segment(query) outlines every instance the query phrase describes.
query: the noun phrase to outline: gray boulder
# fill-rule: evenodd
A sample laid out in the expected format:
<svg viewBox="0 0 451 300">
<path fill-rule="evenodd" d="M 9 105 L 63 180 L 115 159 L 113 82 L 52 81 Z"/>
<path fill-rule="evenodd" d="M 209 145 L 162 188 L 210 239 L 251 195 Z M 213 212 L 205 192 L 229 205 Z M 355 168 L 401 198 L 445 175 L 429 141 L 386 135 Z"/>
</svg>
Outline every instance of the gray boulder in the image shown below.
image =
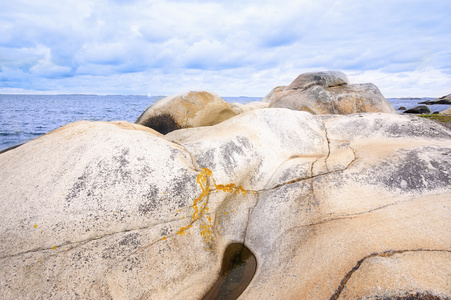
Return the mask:
<svg viewBox="0 0 451 300">
<path fill-rule="evenodd" d="M 262 99 L 262 102 L 270 104 L 276 96 L 286 88 L 286 86 L 278 86 L 274 88 Z"/>
<path fill-rule="evenodd" d="M 337 71 L 328 71 L 326 72 L 314 72 L 304 73 L 298 76 L 290 85 L 285 88 L 285 90 L 304 90 L 314 86 L 321 86 L 326 88 L 339 86 L 349 84 L 349 81 L 347 77 L 344 73 Z"/>
<path fill-rule="evenodd" d="M 287 108 L 295 110 L 307 111 L 314 114 L 348 114 L 362 112 L 374 112 L 395 113 L 393 106 L 386 100 L 375 85 L 369 83 L 365 84 L 350 84 L 345 74 L 335 71 L 319 72 L 302 74 L 284 89 L 273 97 L 269 107 L 280 108 Z"/>
<path fill-rule="evenodd" d="M 409 109 L 403 112 L 403 113 L 408 114 L 430 114 L 431 111 L 430 110 L 427 106 L 423 105 L 422 106 L 418 106 L 411 109 Z"/>
<path fill-rule="evenodd" d="M 423 102 L 419 102 L 419 104 L 425 104 L 429 105 L 440 104 L 451 104 L 451 94 L 447 94 L 449 95 L 443 96 L 434 100 L 428 100 Z"/>
</svg>

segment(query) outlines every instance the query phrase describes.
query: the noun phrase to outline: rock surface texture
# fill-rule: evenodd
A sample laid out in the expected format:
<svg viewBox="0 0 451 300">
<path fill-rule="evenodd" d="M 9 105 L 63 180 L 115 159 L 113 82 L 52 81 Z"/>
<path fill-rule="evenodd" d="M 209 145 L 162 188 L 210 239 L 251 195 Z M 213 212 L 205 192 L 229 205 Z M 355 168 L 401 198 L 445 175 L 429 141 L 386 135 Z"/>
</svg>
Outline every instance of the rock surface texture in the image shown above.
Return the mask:
<svg viewBox="0 0 451 300">
<path fill-rule="evenodd" d="M 298 76 L 290 85 L 275 93 L 271 92 L 268 96 L 271 98 L 270 107 L 279 108 L 288 108 L 294 110 L 308 111 L 314 114 L 341 114 L 343 115 L 355 113 L 372 112 L 395 113 L 393 106 L 387 101 L 376 86 L 370 83 L 362 84 L 349 84 L 348 78 L 344 73 L 336 71 L 328 71 L 326 72 L 319 72 L 305 73 Z"/>
<path fill-rule="evenodd" d="M 451 104 L 451 94 L 447 94 L 449 95 L 443 96 L 434 100 L 429 100 L 422 102 L 418 103 L 421 104 L 433 105 L 436 104 Z"/>
<path fill-rule="evenodd" d="M 190 91 L 188 92 L 167 97 L 159 101 L 150 107 L 139 117 L 135 123 L 149 127 L 163 134 L 170 132 L 177 129 L 193 127 L 208 126 L 217 124 L 236 115 L 236 114 L 226 102 L 220 98 L 217 94 L 205 91 Z"/>
<path fill-rule="evenodd" d="M 408 114 L 430 114 L 431 111 L 430 110 L 427 106 L 423 105 L 422 106 L 418 106 L 404 111 L 403 113 Z"/>
<path fill-rule="evenodd" d="M 251 102 L 246 104 L 238 103 L 230 103 L 230 106 L 233 111 L 237 114 L 240 114 L 249 111 L 257 109 L 268 108 L 269 104 L 269 103 L 264 102 L 260 101 L 255 101 L 257 102 Z"/>
<path fill-rule="evenodd" d="M 268 93 L 262 100 L 262 102 L 268 103 L 268 104 L 272 102 L 274 98 L 276 98 L 279 93 L 283 91 L 286 87 L 287 86 L 277 86 Z"/>
<path fill-rule="evenodd" d="M 220 273 L 224 251 L 230 243 L 242 243 L 255 255 L 257 267 L 255 275 L 239 299 L 396 299 L 413 295 L 443 299 L 451 298 L 451 131 L 438 127 L 431 121 L 411 116 L 380 113 L 318 116 L 305 112 L 273 108 L 248 111 L 214 126 L 176 130 L 164 136 L 145 127 L 126 123 L 80 122 L 69 125 L 0 155 L 0 203 L 2 212 L 0 231 L 0 299 L 201 299 L 214 284 Z"/>
</svg>

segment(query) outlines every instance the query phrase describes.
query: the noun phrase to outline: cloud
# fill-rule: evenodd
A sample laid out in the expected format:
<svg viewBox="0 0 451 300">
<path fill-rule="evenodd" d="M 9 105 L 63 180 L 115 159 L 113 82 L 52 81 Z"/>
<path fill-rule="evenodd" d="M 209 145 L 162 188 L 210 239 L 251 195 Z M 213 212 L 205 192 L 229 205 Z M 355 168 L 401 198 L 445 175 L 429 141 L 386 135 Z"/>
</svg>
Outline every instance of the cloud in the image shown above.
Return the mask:
<svg viewBox="0 0 451 300">
<path fill-rule="evenodd" d="M 263 95 L 276 85 L 287 84 L 302 72 L 332 69 L 380 81 L 388 95 L 411 91 L 409 84 L 416 84 L 417 93 L 434 95 L 446 89 L 439 84 L 448 84 L 451 73 L 451 21 L 447 15 L 451 8 L 451 2 L 444 0 L 379 0 L 375 1 L 327 0 L 323 1 L 305 0 L 281 0 L 276 2 L 267 0 L 232 1 L 182 0 L 137 0 L 132 2 L 117 0 L 96 0 L 84 2 L 72 0 L 61 2 L 38 0 L 18 0 L 5 2 L 0 13 L 0 92 L 5 88 L 39 90 L 43 89 L 77 93 L 83 88 L 86 92 L 145 94 L 152 88 L 152 94 L 179 92 L 181 88 L 200 87 L 232 95 Z M 390 78 L 404 87 L 391 86 L 383 77 Z M 425 76 L 434 77 L 433 84 L 427 87 Z"/>
</svg>

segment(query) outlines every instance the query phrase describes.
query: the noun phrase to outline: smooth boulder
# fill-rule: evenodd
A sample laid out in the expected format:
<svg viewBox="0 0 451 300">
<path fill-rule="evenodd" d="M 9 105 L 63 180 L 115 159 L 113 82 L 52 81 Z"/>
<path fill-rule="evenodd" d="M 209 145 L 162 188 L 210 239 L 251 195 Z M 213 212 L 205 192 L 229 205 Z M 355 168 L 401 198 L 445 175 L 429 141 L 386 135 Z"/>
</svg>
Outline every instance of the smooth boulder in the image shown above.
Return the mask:
<svg viewBox="0 0 451 300">
<path fill-rule="evenodd" d="M 205 126 L 209 126 L 217 124 L 236 115 L 229 105 L 216 94 L 211 92 L 203 91 L 191 91 L 167 97 L 159 101 L 151 106 L 137 119 L 135 123 L 154 129 L 160 133 L 165 134 L 174 130 L 182 128 Z"/>
<path fill-rule="evenodd" d="M 422 106 L 418 106 L 407 110 L 402 113 L 406 114 L 430 114 L 431 112 L 429 108 L 427 106 L 423 105 Z"/>
<path fill-rule="evenodd" d="M 270 104 L 268 103 L 271 103 L 276 96 L 286 88 L 286 86 L 278 86 L 274 88 L 260 101 Z"/>
<path fill-rule="evenodd" d="M 395 113 L 393 106 L 388 102 L 375 85 L 370 83 L 362 84 L 350 84 L 345 74 L 337 71 L 330 71 L 326 72 L 315 72 L 302 74 L 279 93 L 273 97 L 269 107 L 274 108 L 288 108 L 294 110 L 307 111 L 314 114 L 339 114 L 343 115 L 355 113 L 372 112 Z"/>
<path fill-rule="evenodd" d="M 221 271 L 226 248 L 231 244 L 243 244 L 255 256 L 258 269 L 240 299 L 343 299 L 408 297 L 413 296 L 451 298 L 448 282 L 451 266 L 451 211 L 451 131 L 437 126 L 432 121 L 406 115 L 382 114 L 364 114 L 315 116 L 305 112 L 274 108 L 248 111 L 214 126 L 180 129 L 164 136 L 154 131 L 126 123 L 81 122 L 69 125 L 0 155 L 0 205 L 2 210 L 1 227 L 0 299 L 46 298 L 137 299 L 202 299 L 215 284 Z"/>
<path fill-rule="evenodd" d="M 325 72 L 312 72 L 304 73 L 300 75 L 288 86 L 283 90 L 304 90 L 314 86 L 321 86 L 326 88 L 340 86 L 349 84 L 349 81 L 347 77 L 344 73 L 337 71 L 329 71 Z"/>
<path fill-rule="evenodd" d="M 440 97 L 434 100 L 428 100 L 423 102 L 419 102 L 419 104 L 425 104 L 429 105 L 440 104 L 451 104 L 451 94 L 448 94 L 448 95 Z"/>
<path fill-rule="evenodd" d="M 256 101 L 255 102 L 245 103 L 247 104 L 237 103 L 231 103 L 229 104 L 231 108 L 236 114 L 240 114 L 246 112 L 257 109 L 267 108 L 269 105 L 270 104 L 266 102 Z"/>
</svg>

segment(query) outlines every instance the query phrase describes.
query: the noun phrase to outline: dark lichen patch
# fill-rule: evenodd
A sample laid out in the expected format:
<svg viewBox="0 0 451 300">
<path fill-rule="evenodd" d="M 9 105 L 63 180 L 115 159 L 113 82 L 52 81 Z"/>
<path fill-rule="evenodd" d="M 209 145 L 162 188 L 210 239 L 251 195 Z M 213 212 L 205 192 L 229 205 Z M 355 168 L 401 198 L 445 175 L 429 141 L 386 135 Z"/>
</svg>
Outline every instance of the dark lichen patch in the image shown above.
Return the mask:
<svg viewBox="0 0 451 300">
<path fill-rule="evenodd" d="M 246 148 L 248 149 L 252 149 L 253 148 L 252 144 L 248 138 L 244 136 L 237 136 L 237 141 Z"/>
<path fill-rule="evenodd" d="M 447 139 L 451 138 L 451 132 L 442 126 L 438 126 L 432 121 L 427 121 L 416 116 L 409 116 L 410 121 L 406 122 L 399 122 L 393 123 L 389 126 L 381 129 L 384 129 L 384 134 L 390 137 L 405 137 L 436 138 L 442 139 L 447 137 Z"/>
<path fill-rule="evenodd" d="M 246 288 L 252 279 L 255 273 L 257 265 L 256 259 L 252 252 L 245 246 L 239 243 L 232 243 L 227 248 L 224 254 L 222 266 L 219 278 L 213 286 L 202 299 L 205 300 L 215 299 L 228 300 L 237 299 Z"/>
<path fill-rule="evenodd" d="M 404 295 L 396 296 L 392 296 L 388 297 L 384 296 L 379 297 L 377 296 L 373 299 L 378 300 L 447 300 L 451 299 L 451 298 L 447 296 L 441 297 L 442 296 L 437 296 L 427 292 L 426 293 L 422 293 L 416 292 L 418 293 L 408 293 Z"/>
<path fill-rule="evenodd" d="M 180 200 L 176 202 L 180 207 L 186 205 L 185 201 L 180 201 L 185 198 L 189 198 L 190 191 L 194 190 L 196 186 L 196 180 L 197 174 L 190 174 L 186 169 L 181 169 L 178 176 L 174 178 L 169 195 L 174 198 L 173 201 Z"/>
<path fill-rule="evenodd" d="M 182 127 L 182 126 L 176 122 L 173 116 L 169 114 L 163 114 L 159 115 L 153 116 L 149 118 L 140 125 L 142 125 L 146 126 L 155 130 L 162 134 L 166 134 L 175 130 L 183 128 Z"/>
<path fill-rule="evenodd" d="M 103 259 L 116 259 L 120 257 L 124 257 L 140 247 L 141 247 L 141 243 L 140 239 L 141 235 L 137 232 L 130 232 L 128 233 L 124 233 L 120 236 L 118 240 L 112 241 L 108 243 L 108 247 L 104 248 L 101 255 Z"/>
<path fill-rule="evenodd" d="M 214 149 L 210 149 L 198 156 L 198 157 L 196 160 L 196 162 L 200 167 L 205 168 L 207 167 L 212 169 L 216 169 L 216 149 L 212 148 Z"/>
<path fill-rule="evenodd" d="M 133 182 L 135 174 L 141 172 L 142 176 L 148 175 L 153 172 L 149 167 L 145 166 L 141 168 L 138 168 L 130 162 L 130 149 L 128 148 L 117 147 L 113 149 L 113 156 L 95 161 L 88 163 L 82 173 L 73 184 L 71 188 L 65 196 L 68 205 L 76 199 L 89 199 L 90 204 L 96 202 L 101 206 L 101 200 L 104 195 L 104 192 L 118 186 L 126 186 L 132 194 L 132 184 L 127 184 Z"/>
<path fill-rule="evenodd" d="M 135 248 L 135 249 L 140 246 L 140 242 L 139 242 L 138 238 L 140 235 L 139 233 L 135 232 L 136 233 L 132 233 L 125 235 L 119 243 L 120 246 L 129 246 Z"/>
<path fill-rule="evenodd" d="M 155 185 L 151 185 L 148 190 L 146 194 L 145 199 L 138 207 L 138 212 L 139 210 L 140 215 L 146 215 L 156 210 L 159 206 L 160 205 L 158 197 L 159 192 L 159 188 Z"/>
<path fill-rule="evenodd" d="M 362 173 L 366 182 L 374 184 L 382 183 L 390 189 L 399 189 L 405 191 L 414 191 L 431 190 L 443 187 L 447 187 L 451 181 L 451 152 L 450 148 L 444 148 L 431 146 L 408 150 L 402 150 L 397 152 L 394 157 L 389 157 L 378 166 L 375 167 L 369 172 Z"/>
<path fill-rule="evenodd" d="M 122 179 L 130 178 L 131 176 L 130 162 L 129 162 L 128 158 L 130 151 L 130 149 L 126 148 L 122 149 L 118 149 L 120 153 L 117 154 L 113 156 L 113 166 L 115 166 Z"/>
<path fill-rule="evenodd" d="M 238 144 L 233 141 L 230 141 L 220 147 L 221 154 L 225 161 L 225 165 L 224 166 L 228 174 L 232 174 L 235 168 L 236 169 L 238 165 L 238 164 L 235 158 L 237 156 L 245 156 L 245 153 L 243 149 L 243 146 Z"/>
</svg>

